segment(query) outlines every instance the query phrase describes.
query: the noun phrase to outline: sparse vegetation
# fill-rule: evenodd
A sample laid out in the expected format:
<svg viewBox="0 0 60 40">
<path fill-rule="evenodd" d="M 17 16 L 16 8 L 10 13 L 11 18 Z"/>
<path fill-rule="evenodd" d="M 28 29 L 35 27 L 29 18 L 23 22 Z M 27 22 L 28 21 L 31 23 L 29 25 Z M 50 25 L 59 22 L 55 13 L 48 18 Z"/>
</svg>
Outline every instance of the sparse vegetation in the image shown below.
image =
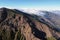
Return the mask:
<svg viewBox="0 0 60 40">
<path fill-rule="evenodd" d="M 53 37 L 48 37 L 47 40 L 57 40 Z"/>
<path fill-rule="evenodd" d="M 15 15 L 13 12 L 8 11 L 8 16 L 11 17 Z"/>
<path fill-rule="evenodd" d="M 14 32 L 10 29 L 2 29 L 4 30 L 0 30 L 0 40 L 25 40 L 25 38 L 23 34 L 21 34 L 21 30 L 19 29 L 18 31 Z"/>
</svg>

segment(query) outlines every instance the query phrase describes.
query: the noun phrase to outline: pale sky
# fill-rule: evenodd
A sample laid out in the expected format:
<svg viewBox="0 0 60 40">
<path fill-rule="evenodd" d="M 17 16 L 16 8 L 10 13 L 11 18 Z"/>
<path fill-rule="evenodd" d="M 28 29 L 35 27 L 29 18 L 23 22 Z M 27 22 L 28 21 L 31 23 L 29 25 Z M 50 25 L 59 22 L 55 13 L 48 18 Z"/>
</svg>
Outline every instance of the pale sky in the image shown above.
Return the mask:
<svg viewBox="0 0 60 40">
<path fill-rule="evenodd" d="M 0 7 L 2 7 L 12 8 L 21 9 L 34 9 L 47 10 L 60 10 L 60 0 L 0 0 Z"/>
</svg>

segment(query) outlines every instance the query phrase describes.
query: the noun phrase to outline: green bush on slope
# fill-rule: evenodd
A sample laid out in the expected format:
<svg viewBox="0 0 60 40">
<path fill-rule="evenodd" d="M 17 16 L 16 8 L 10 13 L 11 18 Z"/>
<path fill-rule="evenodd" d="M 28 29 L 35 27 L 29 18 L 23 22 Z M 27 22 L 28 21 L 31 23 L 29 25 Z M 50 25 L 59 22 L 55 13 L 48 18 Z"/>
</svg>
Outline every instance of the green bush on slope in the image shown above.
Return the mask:
<svg viewBox="0 0 60 40">
<path fill-rule="evenodd" d="M 48 37 L 47 40 L 57 40 L 53 37 Z"/>
</svg>

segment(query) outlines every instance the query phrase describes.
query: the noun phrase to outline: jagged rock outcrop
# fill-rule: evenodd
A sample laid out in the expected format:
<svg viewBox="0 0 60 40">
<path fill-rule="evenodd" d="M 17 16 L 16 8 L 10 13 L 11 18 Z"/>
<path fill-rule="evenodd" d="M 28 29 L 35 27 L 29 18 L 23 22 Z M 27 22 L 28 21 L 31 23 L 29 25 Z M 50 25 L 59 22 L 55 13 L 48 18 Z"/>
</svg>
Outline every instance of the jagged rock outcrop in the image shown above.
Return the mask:
<svg viewBox="0 0 60 40">
<path fill-rule="evenodd" d="M 34 18 L 32 15 L 29 15 L 29 14 L 22 12 L 15 9 L 13 10 L 13 9 L 2 8 L 2 9 L 0 9 L 0 40 L 20 40 L 23 39 L 23 40 L 48 40 L 48 38 L 51 38 L 52 37 L 52 40 L 55 40 L 56 37 L 55 37 L 55 35 L 57 35 L 58 37 L 57 39 L 59 39 L 60 34 L 58 34 L 58 32 L 57 33 L 54 33 L 55 31 L 53 29 L 49 28 L 49 26 L 45 24 L 44 23 L 37 20 L 36 18 Z M 1 10 L 3 10 L 1 11 Z M 54 35 L 54 34 L 56 34 Z M 58 35 L 57 34 L 58 34 Z M 53 35 L 54 35 L 54 36 Z"/>
</svg>

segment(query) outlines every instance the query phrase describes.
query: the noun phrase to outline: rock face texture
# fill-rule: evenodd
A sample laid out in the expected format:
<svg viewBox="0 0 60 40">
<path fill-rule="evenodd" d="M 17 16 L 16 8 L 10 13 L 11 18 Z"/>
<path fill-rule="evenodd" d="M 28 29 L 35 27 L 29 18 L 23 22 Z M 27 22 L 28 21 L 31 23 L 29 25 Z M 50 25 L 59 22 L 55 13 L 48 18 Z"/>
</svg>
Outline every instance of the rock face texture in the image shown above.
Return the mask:
<svg viewBox="0 0 60 40">
<path fill-rule="evenodd" d="M 20 11 L 15 9 L 13 9 L 1 8 L 0 11 L 0 40 L 59 40 L 60 36 L 60 33 L 50 28 L 49 27 L 49 26 L 38 20 L 31 15 Z"/>
</svg>

